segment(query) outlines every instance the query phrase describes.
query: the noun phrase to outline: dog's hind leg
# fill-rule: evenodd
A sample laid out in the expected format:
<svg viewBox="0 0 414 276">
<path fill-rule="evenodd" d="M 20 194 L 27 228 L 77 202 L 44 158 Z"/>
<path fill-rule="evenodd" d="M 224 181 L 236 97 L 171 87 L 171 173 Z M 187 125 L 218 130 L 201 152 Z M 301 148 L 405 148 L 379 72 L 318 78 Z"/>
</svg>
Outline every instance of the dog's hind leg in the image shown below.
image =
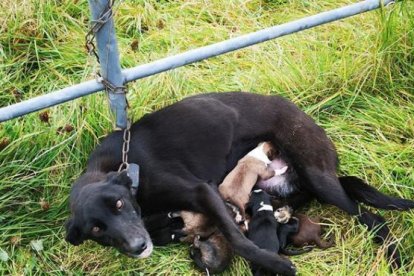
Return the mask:
<svg viewBox="0 0 414 276">
<path fill-rule="evenodd" d="M 382 244 L 386 241 L 391 241 L 390 229 L 386 226 L 384 218 L 371 212 L 360 206 L 348 196 L 342 187 L 336 175 L 322 172 L 318 170 L 307 170 L 307 178 L 314 194 L 319 201 L 336 206 L 351 215 L 356 216 L 359 222 L 367 226 L 369 230 L 373 231 L 375 234 L 374 240 L 378 243 Z M 401 267 L 401 262 L 400 253 L 396 247 L 395 242 L 390 242 L 387 249 L 387 256 L 394 267 Z"/>
<path fill-rule="evenodd" d="M 163 194 L 162 198 L 158 198 L 158 202 L 163 202 L 163 205 L 179 209 L 202 213 L 212 219 L 231 245 L 237 254 L 245 258 L 253 263 L 274 273 L 279 273 L 285 275 L 295 275 L 295 269 L 292 263 L 287 259 L 283 258 L 276 254 L 259 248 L 252 242 L 246 238 L 235 223 L 227 210 L 225 204 L 217 192 L 207 184 L 202 182 L 198 183 L 190 182 L 178 177 L 171 176 L 166 179 L 161 187 L 157 187 L 158 191 L 157 194 Z M 162 187 L 162 193 L 160 190 Z"/>
</svg>

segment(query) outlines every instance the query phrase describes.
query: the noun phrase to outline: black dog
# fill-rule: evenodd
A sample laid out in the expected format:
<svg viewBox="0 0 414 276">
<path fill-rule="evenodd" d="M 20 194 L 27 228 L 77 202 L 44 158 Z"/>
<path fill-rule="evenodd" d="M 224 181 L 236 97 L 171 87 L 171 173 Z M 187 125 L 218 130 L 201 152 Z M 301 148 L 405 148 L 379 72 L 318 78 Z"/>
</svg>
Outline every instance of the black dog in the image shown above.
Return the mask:
<svg viewBox="0 0 414 276">
<path fill-rule="evenodd" d="M 237 253 L 254 263 L 275 273 L 294 274 L 295 270 L 291 262 L 257 247 L 243 235 L 226 210 L 226 206 L 218 194 L 207 182 L 221 183 L 227 172 L 234 168 L 238 160 L 262 141 L 270 141 L 285 153 L 301 180 L 298 194 L 286 196 L 292 201 L 288 204 L 293 207 L 316 198 L 320 201 L 334 205 L 352 215 L 357 216 L 360 222 L 375 230 L 377 240 L 381 242 L 390 237 L 388 228 L 381 217 L 358 205 L 357 201 L 385 209 L 406 209 L 414 207 L 414 202 L 386 196 L 356 178 L 347 178 L 340 182 L 336 174 L 338 160 L 334 146 L 325 133 L 314 121 L 291 102 L 278 96 L 267 96 L 240 92 L 205 94 L 191 97 L 143 117 L 132 126 L 129 160 L 141 166 L 140 187 L 136 198 L 132 198 L 130 190 L 131 181 L 125 173 L 115 173 L 122 161 L 123 131 L 116 131 L 106 137 L 90 156 L 86 171 L 74 184 L 70 198 L 71 217 L 67 223 L 67 240 L 76 245 L 89 238 L 101 244 L 112 246 L 133 257 L 145 257 L 151 253 L 152 243 L 141 219 L 140 205 L 145 215 L 162 212 L 188 210 L 205 214 L 212 219 Z M 389 258 L 400 265 L 399 253 L 394 243 L 388 247 Z"/>
</svg>

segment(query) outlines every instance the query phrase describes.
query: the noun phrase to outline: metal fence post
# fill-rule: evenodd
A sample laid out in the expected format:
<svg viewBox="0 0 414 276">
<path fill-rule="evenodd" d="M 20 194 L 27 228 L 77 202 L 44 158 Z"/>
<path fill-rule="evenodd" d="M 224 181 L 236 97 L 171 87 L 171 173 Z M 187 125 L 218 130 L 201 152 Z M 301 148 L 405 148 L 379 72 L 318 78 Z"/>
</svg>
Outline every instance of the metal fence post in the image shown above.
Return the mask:
<svg viewBox="0 0 414 276">
<path fill-rule="evenodd" d="M 89 0 L 89 4 L 93 23 L 103 19 L 107 22 L 96 32 L 96 40 L 101 69 L 101 76 L 112 84 L 117 87 L 122 87 L 125 81 L 122 73 L 119 58 L 119 54 L 116 37 L 113 16 L 112 18 L 112 13 L 108 14 L 109 18 L 102 18 L 102 15 L 107 11 L 111 0 Z M 116 126 L 123 129 L 127 127 L 127 117 L 126 112 L 127 102 L 125 93 L 115 93 L 108 91 L 111 110 L 116 115 Z"/>
</svg>

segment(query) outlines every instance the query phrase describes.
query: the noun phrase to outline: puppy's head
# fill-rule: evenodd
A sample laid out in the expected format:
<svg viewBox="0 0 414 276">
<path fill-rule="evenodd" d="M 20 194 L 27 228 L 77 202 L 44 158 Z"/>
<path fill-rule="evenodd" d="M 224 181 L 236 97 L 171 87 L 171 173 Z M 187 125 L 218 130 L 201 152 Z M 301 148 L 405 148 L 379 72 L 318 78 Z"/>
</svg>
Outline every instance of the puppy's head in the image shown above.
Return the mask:
<svg viewBox="0 0 414 276">
<path fill-rule="evenodd" d="M 190 256 L 194 261 L 197 267 L 203 270 L 207 270 L 214 274 L 223 272 L 227 268 L 230 263 L 234 253 L 230 245 L 223 235 L 219 233 L 215 233 L 206 239 L 201 239 L 198 237 L 196 237 L 193 244 L 190 249 Z"/>
<path fill-rule="evenodd" d="M 261 143 L 264 154 L 265 153 L 269 160 L 273 160 L 275 158 L 279 155 L 279 151 L 269 142 L 263 142 Z"/>
<path fill-rule="evenodd" d="M 153 245 L 141 218 L 141 210 L 132 194 L 130 190 L 131 181 L 126 172 L 116 173 L 114 172 L 107 175 L 106 179 L 97 182 L 84 185 L 72 196 L 70 200 L 72 216 L 66 223 L 66 240 L 74 245 L 78 245 L 88 239 L 93 240 L 102 245 L 107 246 L 112 246 L 128 256 L 142 258 L 149 256 L 153 250 Z"/>
</svg>

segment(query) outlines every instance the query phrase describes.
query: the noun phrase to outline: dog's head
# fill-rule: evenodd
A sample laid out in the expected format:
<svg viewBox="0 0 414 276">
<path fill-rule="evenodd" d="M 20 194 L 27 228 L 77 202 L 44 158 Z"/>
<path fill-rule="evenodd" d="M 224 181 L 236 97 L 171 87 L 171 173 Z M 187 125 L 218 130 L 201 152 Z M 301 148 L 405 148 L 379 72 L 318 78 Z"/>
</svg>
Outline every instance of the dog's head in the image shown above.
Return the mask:
<svg viewBox="0 0 414 276">
<path fill-rule="evenodd" d="M 70 201 L 72 216 L 66 223 L 66 240 L 72 244 L 77 246 L 87 239 L 93 240 L 104 246 L 112 246 L 128 256 L 142 258 L 149 256 L 153 250 L 153 245 L 141 218 L 141 210 L 130 190 L 132 182 L 125 171 L 120 173 L 109 173 L 104 180 L 83 185 L 72 195 Z"/>
</svg>

